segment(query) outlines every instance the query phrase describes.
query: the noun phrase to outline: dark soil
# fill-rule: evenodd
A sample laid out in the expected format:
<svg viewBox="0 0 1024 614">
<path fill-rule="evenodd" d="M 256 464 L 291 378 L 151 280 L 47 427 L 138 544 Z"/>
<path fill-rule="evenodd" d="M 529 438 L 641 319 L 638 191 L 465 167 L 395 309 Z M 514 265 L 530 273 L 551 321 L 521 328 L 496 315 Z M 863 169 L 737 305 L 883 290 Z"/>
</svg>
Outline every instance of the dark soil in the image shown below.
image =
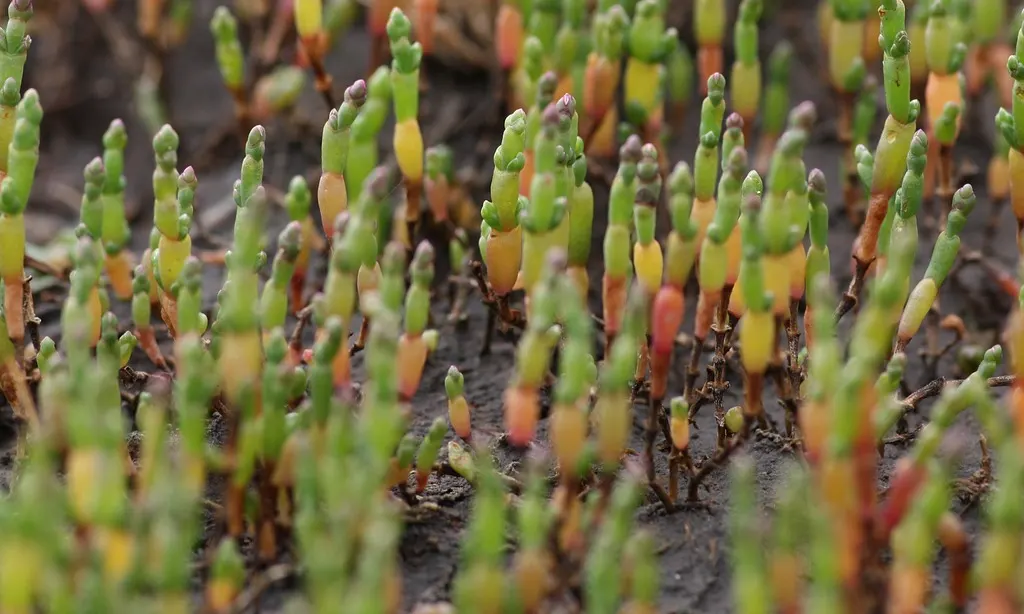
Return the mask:
<svg viewBox="0 0 1024 614">
<path fill-rule="evenodd" d="M 39 89 L 46 113 L 39 173 L 28 212 L 30 241 L 42 247 L 76 222 L 85 162 L 101 152 L 100 137 L 112 118 L 123 117 L 129 127 L 128 197 L 136 254 L 145 246 L 152 220 L 150 177 L 153 161 L 145 126 L 138 119 L 132 99 L 141 56 L 134 34 L 134 17 L 126 6 L 115 16 L 97 20 L 69 1 L 55 3 L 39 21 L 27 73 L 27 84 Z M 242 158 L 241 143 L 232 141 L 211 151 L 210 139 L 233 124 L 231 102 L 220 81 L 207 24 L 216 2 L 197 1 L 195 22 L 186 44 L 166 57 L 167 115 L 182 138 L 179 167 L 195 163 L 198 177 L 196 249 L 214 251 L 229 241 L 234 207 L 230 191 Z M 637 513 L 638 525 L 654 533 L 660 546 L 663 613 L 731 611 L 728 523 L 728 471 L 716 469 L 705 482 L 700 494 L 709 507 L 667 515 L 652 496 Z M 487 311 L 473 293 L 469 301 L 469 325 L 463 330 L 446 328 L 413 402 L 412 428 L 419 433 L 446 410 L 443 377 L 450 364 L 458 365 L 466 375 L 466 395 L 472 406 L 475 433 L 498 435 L 503 427 L 501 395 L 513 365 L 514 342 L 497 338 L 489 355 L 480 356 Z M 423 124 L 427 143 L 447 142 L 454 148 L 477 199 L 483 198 L 490 172 L 490 157 L 500 135 L 500 114 L 492 98 L 486 70 L 432 61 L 426 66 L 432 89 L 424 96 Z M 409 510 L 401 551 L 405 607 L 447 599 L 471 505 L 472 489 L 461 478 L 433 478 L 418 506 Z M 792 77 L 792 103 L 808 99 L 818 104 L 821 125 L 806 155 L 808 167 L 821 166 L 830 182 L 832 264 L 837 284 L 848 283 L 850 247 L 855 230 L 842 213 L 838 148 L 833 137 L 831 97 L 820 79 L 822 64 L 810 1 L 781 11 L 765 23 L 762 46 L 765 55 L 780 38 L 790 39 L 799 50 Z M 269 124 L 265 184 L 281 190 L 294 173 L 316 178 L 319 168 L 319 127 L 326 112 L 311 84 L 294 116 Z M 959 314 L 983 346 L 993 343 L 1012 302 L 976 267 L 967 267 L 945 286 L 941 300 L 943 314 Z M 974 178 L 980 201 L 964 237 L 963 252 L 983 248 L 1008 269 L 1016 262 L 1013 213 L 1002 207 L 994 237 L 982 231 L 995 206 L 987 198 L 982 176 Z M 757 438 L 745 446 L 757 461 L 759 490 L 766 514 L 772 507 L 775 489 L 796 457 L 772 438 Z M 368 38 L 357 24 L 327 62 L 337 88 L 365 75 Z M 984 121 L 967 128 L 957 156 L 983 170 L 988 161 L 988 139 L 996 102 L 985 100 L 975 115 Z M 56 337 L 66 283 L 38 275 L 34 284 L 37 311 L 43 322 L 42 333 Z M 690 450 L 698 464 L 716 449 L 713 410 L 706 406 L 699 415 Z M 608 187 L 594 180 L 598 203 L 590 279 L 599 280 L 602 270 L 600 251 Z M 693 158 L 697 113 L 691 109 L 684 130 L 670 143 L 672 161 Z M 269 587 L 259 601 L 259 611 L 277 612 L 299 586 L 295 579 Z M 933 378 L 916 358 L 921 341 L 914 341 L 906 380 L 914 390 Z M 638 401 L 630 446 L 640 451 L 647 408 Z M 978 535 L 980 505 L 957 504 L 972 535 Z M 513 475 L 523 454 L 496 447 L 502 470 Z M 922 230 L 916 281 L 929 258 L 934 231 Z M 222 280 L 221 268 L 208 265 L 206 285 L 209 306 Z M 888 445 L 880 466 L 883 486 L 901 447 Z M 741 388 L 735 364 L 731 367 L 733 389 L 726 393 L 725 407 L 740 403 Z M 687 347 L 676 356 L 677 375 L 669 390 L 679 392 Z M 964 461 L 962 473 L 969 476 L 980 464 L 976 446 Z M 955 376 L 954 361 L 949 356 L 939 364 L 938 375 Z M 1 435 L 13 434 L 10 410 L 4 406 Z M 267 233 L 273 237 L 283 225 L 284 214 L 279 209 Z M 448 307 L 440 291 L 434 315 L 442 322 Z M 783 411 L 768 397 L 765 405 L 779 425 Z M 599 284 L 592 283 L 591 307 L 600 314 Z M 911 427 L 927 418 L 928 402 L 910 419 Z M 321 257 L 313 264 L 313 280 L 322 279 L 324 263 Z M 9 484 L 12 465 L 7 455 L 1 480 Z M 969 432 L 978 433 L 972 416 L 961 420 Z M 123 44 L 131 51 L 121 58 L 111 50 Z M 115 305 L 115 311 L 128 323 L 127 306 Z M 537 442 L 546 442 L 546 423 L 540 424 Z M 390 149 L 390 129 L 384 129 L 384 152 Z M 135 368 L 152 369 L 141 357 L 136 359 Z M 691 287 L 689 310 L 697 301 Z M 687 22 L 678 24 L 683 32 L 691 30 Z"/>
</svg>

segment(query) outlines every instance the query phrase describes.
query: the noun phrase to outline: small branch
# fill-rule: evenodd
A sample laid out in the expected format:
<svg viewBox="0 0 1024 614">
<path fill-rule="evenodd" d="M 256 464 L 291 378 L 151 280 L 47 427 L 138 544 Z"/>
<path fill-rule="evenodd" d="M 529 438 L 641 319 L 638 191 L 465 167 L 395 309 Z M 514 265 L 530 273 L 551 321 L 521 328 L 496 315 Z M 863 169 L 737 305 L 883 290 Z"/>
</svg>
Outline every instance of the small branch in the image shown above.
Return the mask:
<svg viewBox="0 0 1024 614">
<path fill-rule="evenodd" d="M 128 365 L 120 369 L 119 374 L 120 383 L 125 386 L 132 386 L 146 383 L 150 378 L 150 374 L 142 371 L 137 371 Z"/>
<path fill-rule="evenodd" d="M 297 574 L 298 570 L 293 564 L 282 563 L 270 567 L 250 581 L 249 587 L 237 597 L 230 611 L 233 614 L 240 614 L 249 610 L 254 607 L 261 596 L 274 585 L 290 578 Z"/>
<path fill-rule="evenodd" d="M 710 394 L 705 390 L 706 386 L 703 386 L 695 391 L 697 396 L 695 402 L 690 407 L 688 411 L 688 421 L 696 428 L 695 420 L 698 413 L 702 406 L 711 399 Z"/>
<path fill-rule="evenodd" d="M 713 457 L 705 462 L 689 482 L 687 500 L 690 503 L 695 503 L 699 501 L 698 490 L 700 485 L 711 473 L 716 468 L 723 465 L 750 435 L 751 430 L 750 419 L 745 421 L 743 430 L 735 436 Z"/>
<path fill-rule="evenodd" d="M 33 269 L 40 273 L 54 277 L 63 281 L 68 280 L 68 272 L 43 261 L 37 259 L 26 254 L 23 259 L 25 267 Z"/>
<path fill-rule="evenodd" d="M 129 393 L 121 389 L 120 396 L 122 402 L 128 405 L 130 412 L 133 414 L 138 410 L 139 394 L 135 393 Z"/>
<path fill-rule="evenodd" d="M 643 463 L 648 483 L 650 487 L 661 502 L 667 513 L 673 512 L 675 508 L 673 498 L 660 484 L 655 473 L 654 458 L 654 447 L 662 412 L 662 399 L 654 399 L 649 390 L 647 394 L 649 410 L 649 415 L 645 430 Z M 671 444 L 671 439 L 667 440 Z"/>
<path fill-rule="evenodd" d="M 883 440 L 882 446 L 889 445 L 904 445 L 913 442 L 919 434 L 921 430 L 921 424 L 917 427 L 909 432 L 892 436 Z"/>
<path fill-rule="evenodd" d="M 948 386 L 958 386 L 964 382 L 964 379 L 948 380 L 942 377 L 939 377 L 909 395 L 901 401 L 903 408 L 903 415 L 916 408 L 919 403 L 924 400 L 938 395 Z M 1013 385 L 1016 381 L 1016 375 L 1003 375 L 989 378 L 986 385 L 991 388 L 998 387 L 1004 387 Z"/>
<path fill-rule="evenodd" d="M 41 344 L 40 329 L 41 321 L 37 316 L 34 307 L 34 300 L 31 288 L 31 282 L 33 278 L 30 274 L 24 278 L 23 285 L 23 319 L 32 344 L 36 351 L 40 350 Z"/>
<path fill-rule="evenodd" d="M 870 263 L 865 264 L 861 263 L 855 259 L 855 269 L 854 276 L 847 290 L 844 294 L 834 313 L 834 318 L 837 325 L 842 317 L 856 306 L 865 280 Z"/>
<path fill-rule="evenodd" d="M 649 485 L 667 513 L 670 514 L 676 512 L 679 508 L 673 501 L 670 495 L 658 481 L 655 479 L 649 481 Z"/>
<path fill-rule="evenodd" d="M 504 309 L 489 287 L 483 272 L 483 265 L 478 261 L 474 261 L 470 263 L 470 267 L 473 277 L 480 292 L 484 303 L 502 322 L 511 327 L 522 329 L 526 326 L 525 316 L 518 312 L 507 309 L 507 305 Z"/>
<path fill-rule="evenodd" d="M 297 322 L 289 339 L 289 347 L 294 354 L 301 355 L 302 351 L 302 336 L 305 328 L 311 319 L 313 314 L 313 309 L 311 304 L 297 312 Z"/>
<path fill-rule="evenodd" d="M 332 80 L 330 76 L 326 71 L 321 59 L 311 57 L 310 65 L 314 74 L 316 82 L 316 88 L 321 94 L 324 101 L 328 108 L 332 110 L 338 108 L 332 90 Z"/>
</svg>

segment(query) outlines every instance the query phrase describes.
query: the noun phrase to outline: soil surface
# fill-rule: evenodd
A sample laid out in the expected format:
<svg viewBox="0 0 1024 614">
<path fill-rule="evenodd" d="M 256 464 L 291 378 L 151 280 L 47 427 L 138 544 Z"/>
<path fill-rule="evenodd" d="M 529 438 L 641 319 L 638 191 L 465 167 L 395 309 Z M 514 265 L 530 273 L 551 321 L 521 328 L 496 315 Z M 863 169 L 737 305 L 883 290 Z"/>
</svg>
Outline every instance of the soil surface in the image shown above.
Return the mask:
<svg viewBox="0 0 1024 614">
<path fill-rule="evenodd" d="M 38 89 L 46 111 L 40 165 L 27 216 L 34 253 L 52 258 L 54 241 L 76 224 L 84 164 L 101 152 L 101 135 L 113 118 L 123 118 L 128 127 L 127 199 L 137 255 L 145 247 L 152 221 L 150 136 L 133 99 L 145 52 L 135 36 L 131 3 L 119 3 L 118 13 L 96 18 L 77 8 L 77 2 L 59 2 L 39 17 L 25 84 Z M 220 80 L 207 23 L 217 2 L 197 0 L 195 20 L 186 43 L 164 58 L 167 118 L 182 136 L 178 167 L 195 164 L 198 178 L 196 250 L 215 252 L 229 242 L 234 209 L 230 191 L 242 158 L 241 143 L 232 136 L 232 103 Z M 661 563 L 661 612 L 731 612 L 728 518 L 728 472 L 718 468 L 707 478 L 700 494 L 709 507 L 667 514 L 651 495 L 637 513 L 637 524 L 656 535 Z M 493 99 L 488 70 L 441 57 L 425 64 L 431 89 L 424 94 L 422 122 L 427 144 L 449 143 L 477 202 L 484 197 L 502 116 Z M 856 231 L 841 210 L 840 150 L 834 138 L 832 97 L 820 78 L 824 66 L 810 1 L 788 3 L 765 21 L 761 44 L 764 58 L 778 40 L 789 39 L 798 50 L 792 76 L 792 104 L 811 99 L 818 105 L 820 121 L 806 155 L 808 168 L 821 167 L 830 181 L 830 248 L 836 283 L 844 287 L 850 278 L 850 246 Z M 470 295 L 467 328 L 446 327 L 413 402 L 412 429 L 422 433 L 446 408 L 443 377 L 450 364 L 458 365 L 466 376 L 466 396 L 473 407 L 474 436 L 499 435 L 502 429 L 502 393 L 513 366 L 514 340 L 497 337 L 488 356 L 480 356 L 487 313 L 475 293 Z M 461 478 L 433 477 L 419 505 L 409 510 L 401 551 L 405 608 L 448 598 L 471 505 L 472 489 Z M 319 171 L 319 134 L 326 109 L 310 83 L 294 115 L 269 123 L 265 183 L 273 196 L 297 173 L 315 179 Z M 941 297 L 942 314 L 960 314 L 977 343 L 985 347 L 995 342 L 1012 302 L 978 266 L 965 266 L 945 285 Z M 1009 271 L 1016 262 L 1013 213 L 988 201 L 982 174 L 972 178 L 980 200 L 965 233 L 962 253 L 982 249 Z M 771 511 L 776 489 L 796 456 L 771 437 L 756 437 L 744 446 L 757 461 L 759 493 L 766 516 Z M 333 52 L 328 63 L 337 91 L 366 73 L 368 38 L 359 22 Z M 996 100 L 981 100 L 955 154 L 967 166 L 986 168 Z M 33 287 L 43 335 L 58 337 L 59 312 L 68 287 L 62 280 L 37 272 Z M 920 338 L 909 347 L 908 389 L 917 389 L 938 375 L 957 376 L 955 362 L 949 354 L 932 373 L 917 358 Z M 690 452 L 699 464 L 716 449 L 713 408 L 705 407 L 698 415 Z M 593 178 L 597 202 L 590 279 L 602 276 L 601 242 L 606 215 L 607 185 Z M 697 122 L 695 102 L 669 148 L 672 160 L 693 159 Z M 265 589 L 256 604 L 263 613 L 279 611 L 300 586 L 294 577 Z M 502 471 L 514 475 L 524 454 L 495 445 Z M 956 504 L 973 536 L 978 534 L 980 506 L 972 501 Z M 211 307 L 224 272 L 220 266 L 206 265 L 207 307 Z M 641 451 L 647 407 L 638 401 L 630 446 Z M 919 279 L 930 255 L 935 232 L 923 228 L 915 280 Z M 733 389 L 726 393 L 725 408 L 740 403 L 742 389 L 735 360 L 730 369 Z M 890 444 L 881 461 L 882 487 L 902 447 Z M 680 347 L 670 391 L 679 392 L 688 348 Z M 3 406 L 0 432 L 9 442 L 14 431 L 9 407 Z M 978 468 L 980 456 L 976 445 L 962 465 L 966 477 Z M 435 321 L 443 323 L 448 307 L 443 290 L 435 301 Z M 286 219 L 278 208 L 267 233 L 274 238 Z M 324 259 L 318 256 L 310 272 L 314 283 L 324 276 Z M 764 404 L 779 425 L 784 412 L 767 396 Z M 2 485 L 10 484 L 12 463 L 9 452 L 3 462 Z M 910 428 L 928 418 L 928 401 L 910 419 Z M 591 308 L 600 314 L 599 284 L 592 283 Z M 977 434 L 977 424 L 969 414 L 961 420 L 966 431 Z M 113 305 L 124 324 L 130 321 L 126 305 Z M 134 367 L 144 371 L 153 369 L 138 352 Z M 692 28 L 681 10 L 677 24 L 687 34 Z M 390 151 L 390 127 L 384 128 L 382 151 Z M 998 215 L 994 235 L 985 231 L 990 215 Z M 546 442 L 546 422 L 541 422 L 537 442 Z M 659 475 L 666 476 L 665 454 L 659 454 Z M 696 303 L 695 287 L 688 294 L 689 312 Z M 443 249 L 437 279 L 445 279 Z M 230 138 L 212 148 L 221 133 Z M 683 331 L 693 330 L 690 316 Z"/>
</svg>

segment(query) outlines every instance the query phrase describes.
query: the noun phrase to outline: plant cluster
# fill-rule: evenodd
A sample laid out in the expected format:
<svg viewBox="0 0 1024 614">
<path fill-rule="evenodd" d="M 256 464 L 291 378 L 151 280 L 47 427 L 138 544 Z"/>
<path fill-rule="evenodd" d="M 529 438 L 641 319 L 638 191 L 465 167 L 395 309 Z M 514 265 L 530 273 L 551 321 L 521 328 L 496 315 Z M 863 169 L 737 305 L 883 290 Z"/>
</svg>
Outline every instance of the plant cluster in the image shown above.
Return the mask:
<svg viewBox="0 0 1024 614">
<path fill-rule="evenodd" d="M 233 195 L 236 211 L 224 282 L 211 309 L 203 290 L 205 264 L 191 246 L 199 173 L 178 161 L 179 135 L 167 124 L 153 135 L 153 215 L 149 246 L 136 263 L 124 210 L 126 125 L 115 119 L 83 173 L 84 188 L 58 342 L 40 334 L 25 266 L 25 216 L 36 174 L 44 107 L 35 89 L 21 90 L 33 0 L 12 0 L 0 39 L 0 388 L 19 422 L 17 477 L 0 506 L 0 612 L 194 611 L 197 575 L 206 612 L 241 612 L 256 598 L 259 583 L 301 574 L 300 612 L 392 613 L 403 607 L 399 550 L 405 520 L 437 477 L 454 476 L 473 487 L 472 512 L 448 603 L 429 610 L 484 614 L 568 611 L 644 614 L 658 611 L 660 569 L 653 537 L 635 526 L 635 512 L 648 493 L 665 514 L 688 514 L 711 505 L 701 490 L 713 471 L 731 471 L 730 548 L 734 605 L 737 612 L 961 612 L 973 601 L 982 614 L 1004 614 L 1024 606 L 1024 290 L 1003 279 L 1018 301 L 1006 328 L 1009 375 L 999 375 L 1004 347 L 971 352 L 963 320 L 939 310 L 939 291 L 962 265 L 986 260 L 963 258 L 960 238 L 979 198 L 970 184 L 959 185 L 952 152 L 988 76 L 1013 83 L 995 122 L 1000 140 L 988 169 L 989 195 L 1008 198 L 1024 229 L 1024 28 L 1016 23 L 1014 50 L 1000 40 L 1001 1 L 919 0 L 908 18 L 903 0 L 822 0 L 819 16 L 828 51 L 827 82 L 838 98 L 844 205 L 861 226 L 851 249 L 853 279 L 839 298 L 832 275 L 826 174 L 804 160 L 819 122 L 813 102 L 790 103 L 791 45 L 781 42 L 762 65 L 758 43 L 764 0 L 742 0 L 733 25 L 734 64 L 725 71 L 725 0 L 698 0 L 694 7 L 695 60 L 666 21 L 666 0 L 504 1 L 497 14 L 495 49 L 507 106 L 476 245 L 454 219 L 457 156 L 445 143 L 426 143 L 420 126 L 421 59 L 434 50 L 436 1 L 420 0 L 411 20 L 393 0 L 370 1 L 371 75 L 346 87 L 339 105 L 323 62 L 337 31 L 330 17 L 345 1 L 294 0 L 289 22 L 326 105 L 315 221 L 311 186 L 298 175 L 283 190 L 289 222 L 274 238 L 268 228 L 272 200 L 263 179 L 268 132 L 257 123 L 289 108 L 306 77 L 302 67 L 278 68 L 248 89 L 236 16 L 221 6 L 210 23 L 218 64 L 247 136 Z M 453 365 L 443 379 L 448 404 L 417 429 L 412 407 L 431 355 L 449 334 L 435 290 L 438 254 L 450 259 L 449 321 L 465 322 L 472 284 L 489 313 L 486 348 L 494 326 L 517 334 L 514 369 L 502 396 L 505 444 L 533 450 L 516 476 L 499 471 L 490 437 L 476 429 L 465 375 Z M 794 453 L 768 524 L 759 510 L 754 459 L 745 452 L 759 437 Z M 910 343 L 923 329 L 926 366 L 956 349 L 965 377 L 910 391 L 906 384 Z M 695 81 L 703 95 L 692 162 L 668 160 L 664 137 L 684 114 Z M 981 425 L 982 468 L 968 480 L 955 478 L 969 440 L 955 423 L 969 410 Z M 613 164 L 599 261 L 591 253 L 597 211 L 594 165 Z M 953 497 L 965 490 L 983 498 L 986 526 L 973 536 L 953 511 Z M 691 430 L 701 410 L 714 412 L 715 450 L 705 459 L 691 453 Z M 164 18 L 160 2 L 140 2 L 140 30 L 156 35 Z M 920 225 L 938 227 L 925 273 L 916 275 Z M 379 137 L 392 109 L 395 169 L 379 163 Z M 883 491 L 878 468 L 888 446 L 904 450 Z M 872 148 L 879 86 L 889 113 Z M 122 406 L 129 406 L 142 437 L 129 446 Z M 907 417 L 934 396 L 927 419 L 911 430 Z M 948 557 L 941 589 L 933 590 L 939 549 Z M 309 263 L 323 252 L 325 279 L 311 280 Z M 131 322 L 118 321 L 113 301 L 130 304 Z M 635 421 L 642 423 L 641 451 L 629 449 Z M 446 232 L 430 240 L 423 213 Z M 942 330 L 954 331 L 956 342 L 939 348 Z M 737 382 L 742 402 L 726 407 Z M 683 330 L 690 301 L 694 327 Z M 351 358 L 362 351 L 362 378 Z M 1004 401 L 992 389 L 1013 386 Z"/>
</svg>

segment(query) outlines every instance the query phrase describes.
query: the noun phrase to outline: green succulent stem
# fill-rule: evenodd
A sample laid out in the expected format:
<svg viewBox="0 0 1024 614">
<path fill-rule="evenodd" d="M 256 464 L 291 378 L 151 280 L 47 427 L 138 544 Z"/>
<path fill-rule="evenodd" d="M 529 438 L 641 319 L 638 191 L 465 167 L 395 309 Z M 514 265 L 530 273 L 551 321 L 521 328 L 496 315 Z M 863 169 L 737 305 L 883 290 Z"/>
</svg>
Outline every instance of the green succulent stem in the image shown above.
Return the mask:
<svg viewBox="0 0 1024 614">
<path fill-rule="evenodd" d="M 419 103 L 419 73 L 423 52 L 420 43 L 411 41 L 412 24 L 399 8 L 392 11 L 387 24 L 387 31 L 393 57 L 390 74 L 396 122 L 414 120 L 418 117 Z"/>
<path fill-rule="evenodd" d="M 9 78 L 14 80 L 16 90 L 20 91 L 27 54 L 32 42 L 32 38 L 28 33 L 28 24 L 34 13 L 32 0 L 12 0 L 8 7 L 8 18 L 6 26 L 0 32 L 0 83 L 5 83 Z"/>
<path fill-rule="evenodd" d="M 706 47 L 715 47 L 720 46 L 725 36 L 725 31 L 727 15 L 726 6 L 724 0 L 697 0 L 694 9 L 694 33 L 699 46 Z"/>
<path fill-rule="evenodd" d="M 109 254 L 116 254 L 125 247 L 130 239 L 130 230 L 125 216 L 124 193 L 126 182 L 124 175 L 124 152 L 127 142 L 127 137 L 122 120 L 113 120 L 103 139 L 104 148 L 103 161 L 105 176 L 102 188 L 103 216 L 102 237 L 105 248 Z"/>
<path fill-rule="evenodd" d="M 766 133 L 776 136 L 781 135 L 785 127 L 786 119 L 790 106 L 790 79 L 793 50 L 792 46 L 784 40 L 776 45 L 768 59 L 767 72 L 767 82 L 765 87 L 763 103 L 763 127 Z"/>
<path fill-rule="evenodd" d="M 350 139 L 353 125 L 367 101 L 368 91 L 366 83 L 362 80 L 358 80 L 345 90 L 343 104 L 336 110 L 332 109 L 323 129 L 321 152 L 321 164 L 323 173 L 333 173 L 341 176 L 345 171 L 350 151 Z"/>
</svg>

